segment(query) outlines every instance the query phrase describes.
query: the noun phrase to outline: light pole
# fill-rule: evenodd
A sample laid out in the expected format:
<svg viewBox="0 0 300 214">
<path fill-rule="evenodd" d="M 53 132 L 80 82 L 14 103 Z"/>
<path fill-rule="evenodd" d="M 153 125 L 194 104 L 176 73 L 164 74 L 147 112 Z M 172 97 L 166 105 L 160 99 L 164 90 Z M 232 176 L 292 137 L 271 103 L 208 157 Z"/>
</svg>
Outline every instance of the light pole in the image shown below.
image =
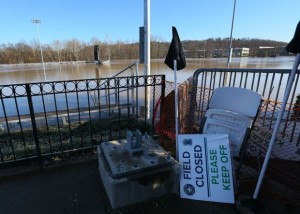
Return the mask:
<svg viewBox="0 0 300 214">
<path fill-rule="evenodd" d="M 151 58 L 150 55 L 150 0 L 144 0 L 144 46 L 145 44 L 144 53 L 144 75 L 149 76 L 150 74 L 150 63 L 151 65 L 150 58 Z M 146 115 L 146 119 L 150 119 L 150 88 L 148 87 L 145 88 L 146 92 L 146 101 L 145 105 L 146 109 L 145 111 Z"/>
<path fill-rule="evenodd" d="M 228 51 L 228 57 L 227 64 L 227 68 L 229 68 L 229 65 L 231 61 L 232 51 L 232 37 L 234 24 L 235 12 L 236 4 L 236 0 L 234 0 L 234 6 L 233 11 L 232 22 L 231 26 L 230 39 Z"/>
<path fill-rule="evenodd" d="M 36 24 L 37 28 L 38 38 L 40 49 L 41 56 L 43 69 L 44 73 L 44 78 L 46 82 L 46 74 L 44 62 L 42 48 L 40 40 L 40 37 L 38 24 L 42 23 L 41 22 L 41 20 L 37 19 L 31 20 L 31 22 L 35 24 Z"/>
<path fill-rule="evenodd" d="M 227 67 L 228 69 L 230 66 L 231 59 L 232 53 L 232 37 L 234 24 L 235 12 L 236 4 L 236 0 L 234 0 L 234 6 L 233 11 L 232 22 L 231 26 L 230 39 L 228 51 Z M 229 73 L 225 72 L 224 81 L 224 86 L 228 86 L 228 74 Z"/>
</svg>

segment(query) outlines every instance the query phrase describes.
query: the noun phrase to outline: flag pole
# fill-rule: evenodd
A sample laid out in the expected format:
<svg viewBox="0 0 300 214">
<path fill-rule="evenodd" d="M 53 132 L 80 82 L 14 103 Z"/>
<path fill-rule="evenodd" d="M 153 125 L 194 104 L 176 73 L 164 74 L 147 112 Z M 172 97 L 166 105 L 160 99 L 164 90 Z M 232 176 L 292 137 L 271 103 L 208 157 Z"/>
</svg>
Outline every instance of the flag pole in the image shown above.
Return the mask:
<svg viewBox="0 0 300 214">
<path fill-rule="evenodd" d="M 173 60 L 174 70 L 174 92 L 175 100 L 174 98 L 175 102 L 175 132 L 176 148 L 176 160 L 179 160 L 178 142 L 178 96 L 177 79 L 177 60 L 175 59 Z"/>
<path fill-rule="evenodd" d="M 292 70 L 289 76 L 288 82 L 285 91 L 282 103 L 274 128 L 272 135 L 266 155 L 259 177 L 253 197 L 253 199 L 257 199 L 258 194 L 261 186 L 264 175 L 269 161 L 272 150 L 279 128 L 286 106 L 292 87 L 294 80 L 300 61 L 300 22 L 299 22 L 296 28 L 295 34 L 293 38 L 289 44 L 287 44 L 286 49 L 288 51 L 296 54 L 296 56 Z"/>
<path fill-rule="evenodd" d="M 281 120 L 285 111 L 285 109 L 293 83 L 296 72 L 300 62 L 300 54 L 298 53 L 294 62 L 293 68 L 290 75 L 284 95 L 284 96 L 280 111 L 277 117 L 277 118 L 272 135 L 269 145 L 264 162 L 259 177 L 256 187 L 253 197 L 253 199 L 257 199 L 263 179 L 265 174 L 272 150 L 280 125 Z"/>
<path fill-rule="evenodd" d="M 264 213 L 269 212 L 264 207 L 257 199 L 262 183 L 270 158 L 272 151 L 279 129 L 282 118 L 285 112 L 286 105 L 293 85 L 294 80 L 300 61 L 300 21 L 297 26 L 294 38 L 291 41 L 286 47 L 286 51 L 297 54 L 294 63 L 292 70 L 288 78 L 288 82 L 285 90 L 283 100 L 274 127 L 271 139 L 270 141 L 262 168 L 260 172 L 258 181 L 255 190 L 254 194 L 250 197 L 240 197 L 240 202 L 237 203 L 237 208 L 239 212 L 246 213 Z"/>
<path fill-rule="evenodd" d="M 170 68 L 174 71 L 174 101 L 175 107 L 174 105 L 175 112 L 174 116 L 175 122 L 175 133 L 176 155 L 176 159 L 179 160 L 178 133 L 179 130 L 178 125 L 178 97 L 177 76 L 177 70 L 180 70 L 186 67 L 186 62 L 181 42 L 180 41 L 179 36 L 175 27 L 172 27 L 172 40 L 165 60 L 164 63 Z"/>
</svg>

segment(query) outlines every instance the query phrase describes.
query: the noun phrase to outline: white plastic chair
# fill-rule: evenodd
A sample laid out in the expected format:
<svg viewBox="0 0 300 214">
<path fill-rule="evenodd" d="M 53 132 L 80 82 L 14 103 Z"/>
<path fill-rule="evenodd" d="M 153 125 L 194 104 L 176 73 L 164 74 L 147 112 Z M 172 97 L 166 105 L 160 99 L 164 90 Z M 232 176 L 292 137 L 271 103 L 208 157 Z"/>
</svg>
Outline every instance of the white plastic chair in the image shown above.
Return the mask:
<svg viewBox="0 0 300 214">
<path fill-rule="evenodd" d="M 201 126 L 200 132 L 204 134 L 228 134 L 233 156 L 240 156 L 241 148 L 244 144 L 248 138 L 251 128 L 254 123 L 253 121 L 255 120 L 262 100 L 262 96 L 258 93 L 247 89 L 234 87 L 222 87 L 214 89 L 214 90 L 206 112 L 205 117 Z"/>
</svg>

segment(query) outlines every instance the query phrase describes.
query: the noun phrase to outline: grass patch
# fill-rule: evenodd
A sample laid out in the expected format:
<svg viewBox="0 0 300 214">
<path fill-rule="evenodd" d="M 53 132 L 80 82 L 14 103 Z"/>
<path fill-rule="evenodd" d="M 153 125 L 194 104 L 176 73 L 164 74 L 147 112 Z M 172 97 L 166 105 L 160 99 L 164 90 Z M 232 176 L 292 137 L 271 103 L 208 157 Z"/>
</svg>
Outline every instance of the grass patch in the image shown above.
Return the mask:
<svg viewBox="0 0 300 214">
<path fill-rule="evenodd" d="M 138 129 L 143 133 L 147 131 L 148 133 L 152 132 L 151 126 L 145 122 L 135 118 L 129 119 L 125 117 L 121 118 L 112 117 L 111 119 L 99 119 L 80 123 L 76 122 L 63 125 L 61 122 L 59 126 L 46 126 L 45 123 L 39 122 L 37 129 L 38 144 L 42 155 L 62 153 L 69 150 L 83 149 L 85 148 L 92 147 L 99 144 L 103 141 L 109 140 L 126 138 L 126 134 L 128 130 L 134 131 Z M 4 132 L 0 133 L 0 153 L 2 162 L 32 157 L 37 156 L 36 142 L 31 128 L 23 129 L 23 132 L 17 131 L 10 133 Z"/>
</svg>

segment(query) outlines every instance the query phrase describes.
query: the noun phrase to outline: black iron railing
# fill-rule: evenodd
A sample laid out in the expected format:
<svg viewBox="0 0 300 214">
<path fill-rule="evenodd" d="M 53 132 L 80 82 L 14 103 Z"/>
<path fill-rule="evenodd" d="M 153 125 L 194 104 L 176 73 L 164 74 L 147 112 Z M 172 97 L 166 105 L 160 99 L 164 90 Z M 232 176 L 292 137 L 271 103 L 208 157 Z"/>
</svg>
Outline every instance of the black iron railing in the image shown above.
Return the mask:
<svg viewBox="0 0 300 214">
<path fill-rule="evenodd" d="M 126 131 L 130 129 L 134 130 L 138 128 L 142 131 L 153 132 L 156 120 L 149 120 L 153 115 L 154 107 L 158 100 L 163 100 L 165 87 L 165 75 L 151 76 L 141 76 L 119 77 L 100 79 L 90 79 L 66 81 L 46 82 L 9 85 L 0 85 L 0 163 L 4 163 L 38 157 L 40 161 L 45 156 L 91 148 L 105 140 L 118 139 L 126 137 Z M 160 115 L 160 109 L 155 109 L 155 115 Z"/>
</svg>

